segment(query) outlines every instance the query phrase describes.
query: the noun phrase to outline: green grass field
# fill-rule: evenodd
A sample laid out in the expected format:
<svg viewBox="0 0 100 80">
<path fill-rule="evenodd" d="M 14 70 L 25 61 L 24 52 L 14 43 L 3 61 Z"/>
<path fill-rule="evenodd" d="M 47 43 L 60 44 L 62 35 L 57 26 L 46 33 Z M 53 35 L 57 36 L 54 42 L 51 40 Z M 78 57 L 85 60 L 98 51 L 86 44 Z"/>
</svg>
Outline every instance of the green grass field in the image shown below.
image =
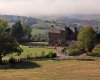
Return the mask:
<svg viewBox="0 0 100 80">
<path fill-rule="evenodd" d="M 33 25 L 33 27 L 37 27 L 35 26 L 41 27 L 39 26 L 44 27 L 51 27 L 51 25 L 55 25 L 54 26 L 56 25 L 52 23 L 46 23 L 43 21 L 38 21 L 38 23 Z"/>
<path fill-rule="evenodd" d="M 24 57 L 28 55 L 26 54 L 32 54 L 32 55 L 34 58 L 37 54 L 37 56 L 41 55 L 42 50 L 43 51 L 47 54 L 49 53 L 47 52 L 54 51 L 54 49 L 42 48 L 37 48 L 39 47 L 35 48 L 30 48 L 27 46 L 23 46 L 21 47 L 25 50 L 24 51 L 21 55 L 21 57 Z"/>
<path fill-rule="evenodd" d="M 31 55 L 32 57 L 40 56 L 43 51 L 45 52 L 45 54 L 48 54 L 50 51 L 54 51 L 54 49 L 44 48 L 42 46 L 41 48 L 38 48 L 38 47 L 29 48 L 29 46 L 23 46 L 23 45 L 21 45 L 22 49 L 24 50 L 23 53 L 22 52 L 20 56 L 16 56 L 14 53 L 13 57 L 19 59 L 19 58 L 26 58 L 27 57 L 27 55 Z M 10 56 L 5 56 L 5 57 L 3 57 L 3 60 L 5 60 L 10 58 Z M 38 42 L 37 43 L 35 42 L 35 43 L 33 43 L 33 44 L 47 44 L 47 43 L 41 43 L 41 42 Z M 31 44 L 32 44 L 32 43 Z"/>
<path fill-rule="evenodd" d="M 22 58 L 26 58 L 27 56 L 28 55 L 29 55 L 34 58 L 37 56 L 40 56 L 43 51 L 44 51 L 46 55 L 47 54 L 51 51 L 54 51 L 54 49 L 44 48 L 40 47 L 42 48 L 35 47 L 31 48 L 28 47 L 30 46 L 22 46 L 21 44 L 22 49 L 24 50 L 23 53 L 22 52 L 20 56 L 16 56 L 14 53 L 13 57 L 17 59 Z M 6 60 L 10 58 L 10 56 L 7 56 L 3 57 L 3 60 Z M 38 44 L 39 44 L 39 43 L 38 42 Z"/>
<path fill-rule="evenodd" d="M 0 72 L 0 80 L 100 80 L 100 59 L 99 59 L 95 61 L 88 61 L 72 60 L 52 60 L 38 61 L 26 62 L 18 64 L 16 64 L 18 65 L 14 67 L 16 68 L 6 69 L 1 69 Z"/>
<path fill-rule="evenodd" d="M 31 34 L 33 35 L 38 34 L 44 34 L 48 31 L 47 30 L 35 29 L 33 29 Z"/>
<path fill-rule="evenodd" d="M 17 65 L 5 65 L 1 66 L 0 64 L 0 80 L 100 80 L 100 58 L 98 58 L 86 56 L 85 59 L 86 60 L 51 60 L 35 61 L 26 60 L 28 61 L 21 61 L 17 63 L 15 64 Z M 21 46 L 24 50 L 24 52 L 19 56 L 14 56 L 15 58 L 19 58 L 26 57 L 27 54 L 32 54 L 32 56 L 36 56 L 35 54 L 36 52 L 39 56 L 43 50 L 44 50 L 46 54 L 50 51 L 54 51 L 54 49 L 40 48 L 37 47 L 33 48 L 29 48 L 29 46 L 21 45 Z M 40 43 L 34 43 L 37 44 L 46 44 L 48 43 L 44 43 L 38 42 Z M 5 59 L 10 58 L 8 57 L 4 57 L 6 58 L 2 58 Z M 87 59 L 89 58 L 90 60 Z"/>
<path fill-rule="evenodd" d="M 45 21 L 38 21 L 38 23 L 33 25 L 33 27 L 37 27 L 35 26 L 40 27 L 51 27 L 51 25 L 55 25 L 54 26 L 57 24 L 47 23 L 43 22 Z M 49 31 L 47 30 L 37 29 L 33 28 L 32 33 L 32 35 L 37 34 L 43 34 Z"/>
</svg>

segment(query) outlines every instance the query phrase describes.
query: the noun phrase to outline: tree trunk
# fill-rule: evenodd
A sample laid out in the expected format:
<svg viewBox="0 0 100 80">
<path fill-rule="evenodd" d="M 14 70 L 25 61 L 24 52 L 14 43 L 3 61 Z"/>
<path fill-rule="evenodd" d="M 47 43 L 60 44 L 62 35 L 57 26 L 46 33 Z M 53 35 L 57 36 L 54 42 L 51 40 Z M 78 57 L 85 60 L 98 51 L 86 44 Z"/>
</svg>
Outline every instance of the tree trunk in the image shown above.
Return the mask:
<svg viewBox="0 0 100 80">
<path fill-rule="evenodd" d="M 0 63 L 2 66 L 2 57 L 0 53 Z"/>
</svg>

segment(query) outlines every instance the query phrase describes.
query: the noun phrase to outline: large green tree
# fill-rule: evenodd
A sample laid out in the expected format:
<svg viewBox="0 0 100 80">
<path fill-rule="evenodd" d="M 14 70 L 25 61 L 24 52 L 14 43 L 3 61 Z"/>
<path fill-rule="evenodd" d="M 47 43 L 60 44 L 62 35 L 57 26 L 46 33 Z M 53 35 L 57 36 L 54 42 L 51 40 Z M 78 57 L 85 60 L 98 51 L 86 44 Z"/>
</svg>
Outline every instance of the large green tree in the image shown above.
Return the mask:
<svg viewBox="0 0 100 80">
<path fill-rule="evenodd" d="M 2 34 L 4 35 L 0 35 L 0 64 L 2 64 L 2 57 L 7 55 L 8 54 L 15 53 L 22 54 L 20 53 L 24 51 L 23 50 L 19 45 L 19 44 L 16 40 L 16 39 L 6 34 Z"/>
<path fill-rule="evenodd" d="M 0 35 L 5 33 L 5 30 L 8 26 L 9 28 L 8 21 L 5 19 L 1 19 L 0 17 Z"/>
<path fill-rule="evenodd" d="M 15 22 L 15 23 L 12 27 L 11 32 L 11 36 L 17 39 L 17 40 L 21 40 L 23 36 L 23 28 L 21 23 L 19 22 L 21 21 L 19 21 Z"/>
<path fill-rule="evenodd" d="M 86 27 L 82 29 L 80 33 L 78 35 L 78 44 L 80 48 L 86 51 L 88 51 L 92 49 L 94 45 L 94 43 L 96 40 L 96 34 L 97 36 L 95 29 L 94 31 L 93 27 L 89 26 L 86 26 Z"/>
<path fill-rule="evenodd" d="M 31 28 L 28 24 L 24 22 L 25 23 L 22 23 L 23 30 L 23 34 L 24 36 L 28 35 L 30 37 L 32 29 Z"/>
</svg>

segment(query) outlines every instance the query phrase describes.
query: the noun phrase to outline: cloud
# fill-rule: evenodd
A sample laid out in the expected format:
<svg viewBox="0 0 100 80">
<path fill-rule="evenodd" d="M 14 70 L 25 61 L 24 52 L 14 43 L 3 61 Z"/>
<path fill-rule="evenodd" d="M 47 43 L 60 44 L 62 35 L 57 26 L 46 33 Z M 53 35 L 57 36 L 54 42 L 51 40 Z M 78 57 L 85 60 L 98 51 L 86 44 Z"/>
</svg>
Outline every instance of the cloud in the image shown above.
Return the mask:
<svg viewBox="0 0 100 80">
<path fill-rule="evenodd" d="M 60 15 L 75 14 L 100 14 L 100 0 L 0 0 L 0 14 L 5 14 L 20 15 L 32 16 L 39 15 Z"/>
</svg>

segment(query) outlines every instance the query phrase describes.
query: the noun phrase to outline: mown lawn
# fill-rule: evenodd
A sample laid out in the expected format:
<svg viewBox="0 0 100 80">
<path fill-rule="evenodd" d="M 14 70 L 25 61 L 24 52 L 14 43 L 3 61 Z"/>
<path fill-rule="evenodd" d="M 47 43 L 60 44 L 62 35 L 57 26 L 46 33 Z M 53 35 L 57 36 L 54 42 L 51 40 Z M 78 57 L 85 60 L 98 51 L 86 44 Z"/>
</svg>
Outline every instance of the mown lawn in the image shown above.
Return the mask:
<svg viewBox="0 0 100 80">
<path fill-rule="evenodd" d="M 51 51 L 54 51 L 54 49 L 45 48 L 41 47 L 42 48 L 35 47 L 29 48 L 29 46 L 27 46 L 23 45 L 25 46 L 21 45 L 22 49 L 24 50 L 23 53 L 22 52 L 20 56 L 16 56 L 14 53 L 13 57 L 15 58 L 19 58 L 17 59 L 22 58 L 26 58 L 28 54 L 29 55 L 33 57 L 33 58 L 37 56 L 40 56 L 43 51 L 44 51 L 46 55 L 47 54 Z M 7 57 L 3 57 L 3 61 L 5 59 L 9 59 L 11 57 L 9 56 L 5 56 Z M 38 44 L 40 44 L 39 42 Z M 11 54 L 11 56 L 12 56 L 12 55 Z"/>
<path fill-rule="evenodd" d="M 39 61 L 25 62 L 21 64 L 20 63 L 20 68 L 18 63 L 16 66 L 17 66 L 17 67 L 9 69 L 1 69 L 0 72 L 0 80 L 100 80 L 100 59 L 93 61 L 88 61 L 72 60 L 51 60 Z"/>
<path fill-rule="evenodd" d="M 29 46 L 22 46 L 22 47 L 24 51 L 21 55 L 22 57 L 27 55 L 28 54 L 32 54 L 33 57 L 41 55 L 41 54 L 44 50 L 45 54 L 47 54 L 51 51 L 54 51 L 54 49 L 44 48 L 40 47 L 42 48 L 37 48 L 39 47 L 35 48 L 37 47 L 29 48 Z"/>
</svg>

